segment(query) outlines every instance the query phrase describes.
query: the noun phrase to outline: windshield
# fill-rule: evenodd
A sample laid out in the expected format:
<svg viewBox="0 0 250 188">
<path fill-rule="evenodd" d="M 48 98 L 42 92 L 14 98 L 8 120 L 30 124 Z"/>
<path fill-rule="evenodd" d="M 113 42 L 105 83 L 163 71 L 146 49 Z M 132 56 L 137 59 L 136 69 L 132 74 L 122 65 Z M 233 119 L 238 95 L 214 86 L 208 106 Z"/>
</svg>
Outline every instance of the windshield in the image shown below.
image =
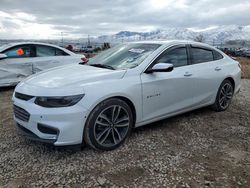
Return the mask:
<svg viewBox="0 0 250 188">
<path fill-rule="evenodd" d="M 126 69 L 133 68 L 137 66 L 142 63 L 144 59 L 145 59 L 154 51 L 159 47 L 160 47 L 160 44 L 155 44 L 135 43 L 132 43 L 128 44 L 124 44 L 118 45 L 110 49 L 105 51 L 94 57 L 90 59 L 89 60 L 88 64 L 90 65 L 99 64 L 105 65 L 113 67 L 113 69 Z"/>
</svg>

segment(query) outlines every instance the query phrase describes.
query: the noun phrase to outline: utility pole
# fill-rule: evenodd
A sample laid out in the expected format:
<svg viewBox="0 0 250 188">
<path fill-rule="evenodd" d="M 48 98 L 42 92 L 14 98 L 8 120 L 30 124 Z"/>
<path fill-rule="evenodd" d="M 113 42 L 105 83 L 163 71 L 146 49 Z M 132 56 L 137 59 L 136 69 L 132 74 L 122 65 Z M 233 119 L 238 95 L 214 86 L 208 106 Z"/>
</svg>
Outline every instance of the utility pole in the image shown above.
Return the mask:
<svg viewBox="0 0 250 188">
<path fill-rule="evenodd" d="M 61 32 L 61 38 L 62 46 L 64 46 L 64 45 L 63 32 Z"/>
<path fill-rule="evenodd" d="M 90 46 L 90 36 L 88 34 L 88 46 Z"/>
</svg>

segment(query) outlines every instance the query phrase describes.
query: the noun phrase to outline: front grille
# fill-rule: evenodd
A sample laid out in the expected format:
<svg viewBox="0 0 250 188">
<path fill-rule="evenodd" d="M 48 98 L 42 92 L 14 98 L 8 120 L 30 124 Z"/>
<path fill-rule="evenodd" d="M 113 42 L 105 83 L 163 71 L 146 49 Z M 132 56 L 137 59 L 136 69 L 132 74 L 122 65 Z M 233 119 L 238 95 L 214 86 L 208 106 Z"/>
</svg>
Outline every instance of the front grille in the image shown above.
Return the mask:
<svg viewBox="0 0 250 188">
<path fill-rule="evenodd" d="M 25 122 L 28 122 L 30 117 L 30 114 L 25 110 L 15 105 L 13 105 L 13 111 L 16 118 L 21 120 Z"/>
<path fill-rule="evenodd" d="M 35 96 L 32 96 L 20 93 L 16 92 L 15 95 L 16 98 L 27 101 L 33 98 Z"/>
</svg>

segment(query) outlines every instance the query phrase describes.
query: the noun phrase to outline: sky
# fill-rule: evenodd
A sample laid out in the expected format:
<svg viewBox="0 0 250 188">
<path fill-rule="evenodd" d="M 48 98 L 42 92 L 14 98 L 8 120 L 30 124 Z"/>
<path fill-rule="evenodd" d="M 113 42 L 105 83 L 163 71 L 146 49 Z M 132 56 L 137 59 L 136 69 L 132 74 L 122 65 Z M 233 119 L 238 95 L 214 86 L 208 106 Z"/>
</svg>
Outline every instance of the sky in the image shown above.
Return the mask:
<svg viewBox="0 0 250 188">
<path fill-rule="evenodd" d="M 225 25 L 250 25 L 250 0 L 94 0 L 90 1 L 84 0 L 1 0 L 0 5 L 0 39 L 52 39 L 61 38 L 62 35 L 69 38 L 84 38 L 89 35 L 94 37 L 96 36 L 112 34 L 122 31 L 136 31 L 140 32 L 173 27 L 200 29 L 212 28 L 216 26 Z"/>
</svg>

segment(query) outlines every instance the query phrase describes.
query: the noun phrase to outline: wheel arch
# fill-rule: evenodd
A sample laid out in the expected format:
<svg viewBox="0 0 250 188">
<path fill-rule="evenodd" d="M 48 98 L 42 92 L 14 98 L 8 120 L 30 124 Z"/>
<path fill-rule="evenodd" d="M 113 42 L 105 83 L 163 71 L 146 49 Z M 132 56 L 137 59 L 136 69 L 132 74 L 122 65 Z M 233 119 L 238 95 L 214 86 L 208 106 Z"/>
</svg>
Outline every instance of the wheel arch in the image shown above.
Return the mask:
<svg viewBox="0 0 250 188">
<path fill-rule="evenodd" d="M 136 121 L 138 117 L 138 116 L 137 112 L 138 113 L 136 109 L 135 104 L 132 99 L 129 99 L 131 98 L 124 95 L 120 94 L 116 94 L 118 95 L 111 95 L 105 96 L 101 98 L 97 99 L 95 103 L 88 107 L 89 111 L 89 112 L 86 117 L 88 117 L 92 111 L 93 111 L 96 106 L 104 101 L 111 99 L 115 99 L 113 98 L 119 99 L 125 102 L 130 108 L 132 112 L 133 118 L 133 127 L 135 127 Z"/>
<path fill-rule="evenodd" d="M 110 98 L 117 98 L 127 103 L 129 106 L 132 112 L 133 116 L 133 127 L 135 127 L 136 120 L 137 116 L 136 113 L 136 109 L 133 102 L 129 99 L 127 97 L 121 96 L 117 96 L 113 97 Z"/>
<path fill-rule="evenodd" d="M 232 77 L 228 77 L 225 79 L 223 80 L 227 80 L 231 82 L 233 86 L 234 91 L 235 89 L 235 82 L 233 78 Z"/>
<path fill-rule="evenodd" d="M 110 150 L 114 149 L 124 142 L 126 138 L 125 136 L 123 139 L 118 144 L 118 146 L 115 142 L 116 145 L 111 146 L 110 148 L 98 145 L 93 139 L 93 130 L 92 130 L 94 126 L 90 126 L 93 125 L 93 119 L 91 124 L 89 124 L 91 120 L 92 117 L 96 117 L 91 115 L 95 115 L 91 113 L 93 112 L 94 113 L 96 112 L 95 109 L 99 104 L 103 103 L 105 106 L 105 102 L 109 100 L 114 100 L 122 102 L 124 106 L 124 103 L 126 103 L 131 110 L 133 118 L 133 124 L 132 126 L 128 126 L 128 130 L 131 131 L 131 128 L 133 128 L 136 121 L 136 110 L 134 105 L 132 101 L 128 97 L 116 95 L 117 96 L 107 96 L 101 99 L 100 98 L 94 107 L 90 110 L 88 115 L 84 118 L 87 118 L 84 128 L 83 133 L 82 139 L 82 143 L 86 144 L 91 147 L 95 149 L 104 150 Z M 96 109 L 97 111 L 98 109 L 98 108 Z M 100 113 L 99 111 L 98 113 Z"/>
</svg>

